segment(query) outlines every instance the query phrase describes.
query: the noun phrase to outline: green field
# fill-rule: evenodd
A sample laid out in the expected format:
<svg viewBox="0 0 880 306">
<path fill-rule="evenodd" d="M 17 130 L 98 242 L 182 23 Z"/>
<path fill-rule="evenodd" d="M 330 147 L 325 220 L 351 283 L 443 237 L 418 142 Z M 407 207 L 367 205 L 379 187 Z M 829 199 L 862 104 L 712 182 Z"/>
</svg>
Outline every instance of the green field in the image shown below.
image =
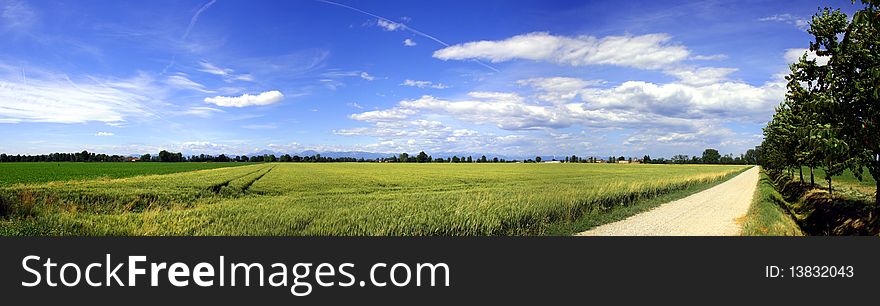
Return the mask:
<svg viewBox="0 0 880 306">
<path fill-rule="evenodd" d="M 105 163 L 49 162 L 24 162 L 22 163 L 0 163 L 0 186 L 7 186 L 19 183 L 37 183 L 59 181 L 80 180 L 104 178 L 114 179 L 142 175 L 152 175 L 220 168 L 241 165 L 243 163 L 169 163 L 137 162 L 131 163 L 109 162 Z"/>
<path fill-rule="evenodd" d="M 686 165 L 548 164 L 471 164 L 273 163 L 179 173 L 86 181 L 56 182 L 0 187 L 0 235 L 526 235 L 545 234 L 553 224 L 607 215 L 640 201 L 715 182 L 746 168 L 742 166 Z"/>
<path fill-rule="evenodd" d="M 853 189 L 869 195 L 874 193 L 876 190 L 876 181 L 868 171 L 864 170 L 862 174 L 862 179 L 860 182 L 853 172 L 849 170 L 846 170 L 840 175 L 832 177 L 832 186 L 836 189 L 841 186 Z M 815 183 L 820 186 L 827 187 L 827 181 L 824 180 L 825 176 L 824 170 L 820 168 L 816 168 L 814 171 L 814 175 Z M 809 167 L 803 167 L 804 177 L 805 182 L 809 183 Z M 795 172 L 795 178 L 793 179 L 799 180 L 799 174 Z"/>
</svg>

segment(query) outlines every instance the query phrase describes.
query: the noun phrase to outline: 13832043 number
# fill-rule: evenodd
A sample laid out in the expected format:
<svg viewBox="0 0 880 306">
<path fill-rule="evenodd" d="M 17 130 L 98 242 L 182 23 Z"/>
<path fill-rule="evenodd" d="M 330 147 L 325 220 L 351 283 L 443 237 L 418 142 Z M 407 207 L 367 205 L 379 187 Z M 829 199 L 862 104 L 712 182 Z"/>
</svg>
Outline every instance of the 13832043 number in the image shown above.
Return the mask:
<svg viewBox="0 0 880 306">
<path fill-rule="evenodd" d="M 838 277 L 845 278 L 850 278 L 854 277 L 854 266 L 842 266 L 798 265 L 788 267 L 792 278 L 834 278 Z"/>
</svg>

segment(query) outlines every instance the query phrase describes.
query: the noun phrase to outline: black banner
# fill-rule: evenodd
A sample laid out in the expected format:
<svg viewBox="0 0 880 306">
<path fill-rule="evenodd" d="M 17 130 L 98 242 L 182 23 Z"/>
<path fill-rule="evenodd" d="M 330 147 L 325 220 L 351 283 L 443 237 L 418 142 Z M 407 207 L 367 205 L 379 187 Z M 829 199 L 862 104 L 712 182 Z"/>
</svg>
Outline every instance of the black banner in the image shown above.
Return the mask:
<svg viewBox="0 0 880 306">
<path fill-rule="evenodd" d="M 212 304 L 218 305 L 275 303 L 291 305 L 326 304 L 440 305 L 481 303 L 498 304 L 607 304 L 660 303 L 709 305 L 734 303 L 835 304 L 872 300 L 880 280 L 880 242 L 876 237 L 734 238 L 689 237 L 685 238 L 533 237 L 437 237 L 415 238 L 374 237 L 310 237 L 292 238 L 248 237 L 192 237 L 96 238 L 42 237 L 38 238 L 0 238 L 0 292 L 8 305 L 63 303 L 103 305 Z M 134 286 L 129 286 L 129 267 L 144 270 L 134 276 Z M 119 269 L 109 277 L 107 267 Z M 243 264 L 232 271 L 232 264 Z"/>
</svg>

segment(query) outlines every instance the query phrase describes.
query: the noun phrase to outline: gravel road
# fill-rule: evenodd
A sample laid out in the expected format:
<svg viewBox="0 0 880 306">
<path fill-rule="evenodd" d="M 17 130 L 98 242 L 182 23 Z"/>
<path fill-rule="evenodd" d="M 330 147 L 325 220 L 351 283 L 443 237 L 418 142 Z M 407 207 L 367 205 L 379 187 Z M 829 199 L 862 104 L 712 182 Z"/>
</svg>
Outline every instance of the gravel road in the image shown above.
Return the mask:
<svg viewBox="0 0 880 306">
<path fill-rule="evenodd" d="M 759 177 L 759 167 L 753 167 L 731 179 L 711 188 L 681 199 L 664 204 L 646 212 L 635 215 L 623 220 L 599 226 L 590 230 L 576 234 L 587 236 L 710 236 L 739 235 L 741 231 L 741 225 L 736 220 L 746 214 L 752 201 Z"/>
</svg>

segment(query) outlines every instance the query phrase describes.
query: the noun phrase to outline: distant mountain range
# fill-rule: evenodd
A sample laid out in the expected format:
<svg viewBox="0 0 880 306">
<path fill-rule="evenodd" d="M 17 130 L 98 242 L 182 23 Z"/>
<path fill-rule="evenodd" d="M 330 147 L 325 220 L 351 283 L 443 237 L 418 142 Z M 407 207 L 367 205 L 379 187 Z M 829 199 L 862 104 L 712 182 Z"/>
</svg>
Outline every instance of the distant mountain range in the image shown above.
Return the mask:
<svg viewBox="0 0 880 306">
<path fill-rule="evenodd" d="M 382 153 L 359 151 L 327 151 L 321 152 L 312 150 L 308 150 L 300 152 L 285 152 L 266 150 L 262 150 L 243 155 L 250 156 L 274 155 L 278 157 L 285 154 L 296 155 L 303 157 L 308 156 L 320 155 L 326 157 L 338 158 L 343 157 L 370 159 L 388 158 L 394 156 L 399 156 L 400 153 Z M 434 158 L 450 158 L 454 156 L 463 157 L 471 156 L 475 159 L 480 158 L 483 154 L 489 159 L 496 157 L 500 159 L 513 160 L 518 160 L 535 159 L 536 156 L 513 155 L 493 154 L 466 152 L 441 152 L 437 153 L 427 153 Z M 541 159 L 545 161 L 556 160 L 563 160 L 567 157 L 564 155 L 540 155 Z M 199 155 L 203 153 L 186 152 L 182 152 L 184 156 Z M 128 157 L 139 157 L 143 154 L 129 154 Z M 412 156 L 416 155 L 420 152 L 406 152 Z M 236 156 L 235 154 L 225 154 L 229 157 Z M 587 158 L 590 156 L 579 156 L 583 158 Z M 207 154 L 216 156 L 220 154 Z M 607 158 L 605 157 L 596 157 L 599 158 Z M 154 155 L 157 153 L 150 153 Z"/>
<path fill-rule="evenodd" d="M 308 156 L 320 155 L 326 157 L 338 158 L 343 157 L 370 159 L 386 158 L 394 156 L 399 156 L 400 153 L 382 153 L 359 151 L 327 151 L 321 152 L 313 150 L 308 150 L 300 152 L 286 152 L 267 150 L 262 150 L 243 155 L 250 156 L 274 155 L 278 157 L 285 154 L 296 155 L 303 157 Z M 435 153 L 427 153 L 434 158 L 450 158 L 454 156 L 463 157 L 471 156 L 475 159 L 480 158 L 483 154 L 489 159 L 496 157 L 500 159 L 513 160 L 518 160 L 535 159 L 536 156 L 512 155 L 484 153 L 462 152 L 439 152 Z M 566 155 L 540 155 L 541 159 L 546 161 L 553 160 L 564 160 Z M 199 155 L 203 153 L 189 152 L 182 152 L 184 156 Z M 142 154 L 129 154 L 128 157 L 140 157 Z M 407 152 L 411 157 L 416 155 L 420 152 Z M 225 154 L 229 157 L 236 156 L 235 154 Z M 216 156 L 220 154 L 207 154 Z M 590 156 L 580 156 L 586 158 Z M 601 159 L 606 157 L 597 157 Z M 157 153 L 150 153 L 154 155 Z"/>
<path fill-rule="evenodd" d="M 322 156 L 335 158 L 346 157 L 370 159 L 385 158 L 395 156 L 399 156 L 400 153 L 382 153 L 358 151 L 330 151 L 320 152 L 312 150 L 308 150 L 297 153 L 289 153 L 266 150 L 262 150 L 254 153 L 244 154 L 248 156 L 267 155 L 272 154 L 279 156 L 286 154 L 304 156 L 311 156 L 319 154 Z M 536 156 L 509 155 L 498 154 L 463 152 L 439 152 L 435 153 L 427 153 L 434 158 L 449 158 L 454 156 L 463 157 L 472 156 L 475 160 L 485 154 L 488 159 L 497 158 L 509 160 L 515 160 L 534 159 Z M 545 155 L 541 155 L 542 160 L 564 160 L 566 156 Z M 406 152 L 411 156 L 416 156 L 419 152 Z"/>
<path fill-rule="evenodd" d="M 267 150 L 262 150 L 243 155 L 250 156 L 274 155 L 277 157 L 287 154 L 293 156 L 297 155 L 302 157 L 318 155 L 335 158 L 345 157 L 369 159 L 375 159 L 386 158 L 394 156 L 399 156 L 400 153 L 383 153 L 360 151 L 325 151 L 321 152 L 313 150 L 308 150 L 300 152 L 287 152 Z M 428 154 L 435 158 L 450 158 L 454 156 L 463 157 L 472 156 L 475 160 L 484 155 L 489 159 L 496 158 L 510 160 L 520 160 L 535 159 L 535 155 L 514 155 L 467 152 L 437 152 Z M 563 160 L 567 157 L 564 155 L 540 155 L 541 159 L 545 161 L 556 160 Z M 199 155 L 203 153 L 189 152 L 181 152 L 186 156 Z M 128 157 L 140 157 L 142 154 L 129 154 Z M 416 156 L 419 152 L 406 152 L 411 156 Z M 237 156 L 234 154 L 225 154 L 231 157 Z M 594 156 L 601 159 L 604 159 L 608 157 Z M 582 158 L 587 158 L 591 156 L 579 156 Z M 220 154 L 207 154 L 216 156 Z M 155 155 L 158 153 L 149 153 Z"/>
</svg>

